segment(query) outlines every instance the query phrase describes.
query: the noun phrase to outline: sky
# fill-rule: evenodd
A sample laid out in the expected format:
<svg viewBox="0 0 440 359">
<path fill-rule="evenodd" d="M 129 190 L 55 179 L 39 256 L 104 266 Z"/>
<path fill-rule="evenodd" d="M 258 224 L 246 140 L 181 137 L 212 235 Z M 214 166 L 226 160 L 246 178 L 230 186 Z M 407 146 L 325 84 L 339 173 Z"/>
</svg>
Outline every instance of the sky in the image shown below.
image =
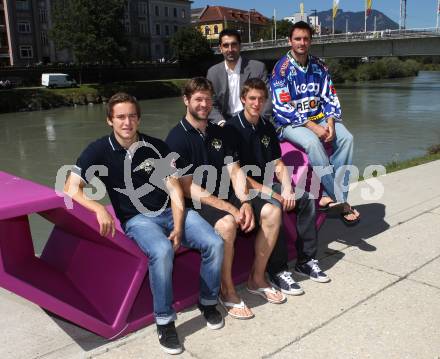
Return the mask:
<svg viewBox="0 0 440 359">
<path fill-rule="evenodd" d="M 304 2 L 304 9 L 306 13 L 313 9 L 320 11 L 332 9 L 333 4 L 333 0 L 273 0 L 269 1 L 265 0 L 258 1 L 244 0 L 223 0 L 217 1 L 193 0 L 192 8 L 202 7 L 209 5 L 213 6 L 218 5 L 246 10 L 250 8 L 254 8 L 265 16 L 269 17 L 273 16 L 274 8 L 276 12 L 277 19 L 281 19 L 294 13 L 299 11 L 300 3 Z M 438 0 L 407 0 L 407 28 L 428 28 L 436 26 L 436 12 Z M 379 10 L 399 24 L 400 0 L 372 0 L 372 5 L 373 9 Z M 365 0 L 339 0 L 339 9 L 346 11 L 364 11 Z"/>
</svg>

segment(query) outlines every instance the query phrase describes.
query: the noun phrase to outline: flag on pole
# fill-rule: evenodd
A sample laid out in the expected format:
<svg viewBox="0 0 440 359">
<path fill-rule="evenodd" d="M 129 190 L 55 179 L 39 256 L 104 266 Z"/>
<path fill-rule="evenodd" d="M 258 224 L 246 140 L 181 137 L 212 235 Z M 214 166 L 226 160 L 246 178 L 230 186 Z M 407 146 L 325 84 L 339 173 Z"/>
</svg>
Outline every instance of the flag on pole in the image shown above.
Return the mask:
<svg viewBox="0 0 440 359">
<path fill-rule="evenodd" d="M 300 8 L 301 18 L 303 18 L 304 14 L 304 3 L 301 2 L 300 4 Z"/>
<path fill-rule="evenodd" d="M 372 9 L 372 0 L 366 0 L 366 15 L 367 17 L 371 15 Z"/>
<path fill-rule="evenodd" d="M 335 18 L 337 13 L 339 4 L 339 0 L 334 0 L 333 3 L 333 19 Z"/>
</svg>

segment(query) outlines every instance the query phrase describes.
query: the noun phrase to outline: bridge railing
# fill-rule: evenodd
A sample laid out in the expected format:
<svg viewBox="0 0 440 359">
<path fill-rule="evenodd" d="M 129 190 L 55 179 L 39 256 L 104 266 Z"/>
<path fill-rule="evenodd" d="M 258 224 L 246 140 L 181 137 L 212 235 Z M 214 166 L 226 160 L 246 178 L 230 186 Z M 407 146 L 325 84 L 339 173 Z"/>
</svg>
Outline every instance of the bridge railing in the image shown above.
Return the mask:
<svg viewBox="0 0 440 359">
<path fill-rule="evenodd" d="M 440 37 L 440 32 L 439 28 L 421 28 L 419 29 L 411 29 L 385 30 L 362 32 L 353 32 L 325 35 L 315 35 L 313 38 L 313 44 L 323 44 L 343 42 L 362 41 L 408 38 Z M 264 48 L 268 48 L 289 47 L 288 38 L 281 38 L 276 40 L 268 40 L 264 41 L 262 40 L 250 43 L 244 43 L 240 46 L 242 50 L 256 50 Z M 217 48 L 215 53 L 218 53 Z"/>
</svg>

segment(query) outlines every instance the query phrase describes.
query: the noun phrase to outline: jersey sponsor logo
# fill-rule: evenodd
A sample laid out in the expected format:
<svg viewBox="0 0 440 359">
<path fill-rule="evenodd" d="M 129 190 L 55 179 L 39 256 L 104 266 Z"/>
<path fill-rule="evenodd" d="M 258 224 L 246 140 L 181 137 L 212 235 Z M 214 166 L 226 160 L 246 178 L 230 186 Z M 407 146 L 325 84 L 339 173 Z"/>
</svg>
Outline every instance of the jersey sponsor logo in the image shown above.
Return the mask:
<svg viewBox="0 0 440 359">
<path fill-rule="evenodd" d="M 269 137 L 266 135 L 264 135 L 261 140 L 261 143 L 267 148 L 269 146 L 270 142 L 270 137 Z"/>
<path fill-rule="evenodd" d="M 289 75 L 294 76 L 298 75 L 297 74 L 297 72 L 295 66 L 291 65 L 289 68 Z"/>
<path fill-rule="evenodd" d="M 281 76 L 285 76 L 285 75 L 287 68 L 288 67 L 290 62 L 288 58 L 287 57 L 281 66 L 280 71 Z"/>
<path fill-rule="evenodd" d="M 275 93 L 277 98 L 280 103 L 287 103 L 291 101 L 291 97 L 289 91 L 290 90 L 286 87 L 282 87 L 284 88 L 276 89 L 275 88 Z"/>
<path fill-rule="evenodd" d="M 288 73 L 287 78 L 289 83 L 292 82 L 294 82 L 296 78 L 297 74 L 296 69 L 292 68 L 294 69 L 294 72 L 292 72 L 292 71 Z"/>
<path fill-rule="evenodd" d="M 294 101 L 293 104 L 296 110 L 300 113 L 304 113 L 315 110 L 317 109 L 320 103 L 318 98 L 312 97 L 308 97 L 298 100 Z"/>
<path fill-rule="evenodd" d="M 285 85 L 284 81 L 280 80 L 277 80 L 273 82 L 273 86 L 276 88 L 286 87 L 285 86 Z"/>
<path fill-rule="evenodd" d="M 322 71 L 319 65 L 317 64 L 312 64 L 312 67 L 313 73 L 320 74 L 318 75 L 322 76 Z"/>
<path fill-rule="evenodd" d="M 216 139 L 214 138 L 211 143 L 212 147 L 218 151 L 221 149 L 222 145 L 222 141 L 220 139 Z"/>
<path fill-rule="evenodd" d="M 324 118 L 324 114 L 322 112 L 318 114 L 313 116 L 309 116 L 308 119 L 308 120 L 315 121 L 319 120 L 323 118 Z"/>
<path fill-rule="evenodd" d="M 304 94 L 308 92 L 311 92 L 318 96 L 320 88 L 320 87 L 319 83 L 310 82 L 312 83 L 305 84 L 295 85 L 295 89 L 297 94 Z"/>
</svg>

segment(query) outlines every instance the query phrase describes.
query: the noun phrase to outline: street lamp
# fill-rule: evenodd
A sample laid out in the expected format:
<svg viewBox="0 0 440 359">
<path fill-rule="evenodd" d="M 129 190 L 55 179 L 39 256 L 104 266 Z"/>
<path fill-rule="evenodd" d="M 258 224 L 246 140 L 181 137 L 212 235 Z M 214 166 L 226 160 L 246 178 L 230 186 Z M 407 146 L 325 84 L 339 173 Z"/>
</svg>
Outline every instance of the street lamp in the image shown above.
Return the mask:
<svg viewBox="0 0 440 359">
<path fill-rule="evenodd" d="M 437 31 L 439 31 L 439 25 L 440 9 L 440 0 L 438 0 L 437 8 L 437 12 L 435 13 L 437 13 L 436 26 Z"/>
<path fill-rule="evenodd" d="M 251 11 L 255 12 L 256 11 L 255 8 L 251 8 L 253 9 L 249 9 L 248 14 L 248 32 L 249 38 L 248 42 L 251 43 Z"/>
<path fill-rule="evenodd" d="M 314 24 L 316 27 L 318 22 L 317 15 L 317 9 L 311 9 L 308 11 L 313 12 L 314 20 Z"/>
<path fill-rule="evenodd" d="M 399 30 L 401 30 L 406 28 L 406 18 L 407 14 L 406 7 L 406 0 L 400 0 L 400 13 L 399 26 Z"/>
</svg>

